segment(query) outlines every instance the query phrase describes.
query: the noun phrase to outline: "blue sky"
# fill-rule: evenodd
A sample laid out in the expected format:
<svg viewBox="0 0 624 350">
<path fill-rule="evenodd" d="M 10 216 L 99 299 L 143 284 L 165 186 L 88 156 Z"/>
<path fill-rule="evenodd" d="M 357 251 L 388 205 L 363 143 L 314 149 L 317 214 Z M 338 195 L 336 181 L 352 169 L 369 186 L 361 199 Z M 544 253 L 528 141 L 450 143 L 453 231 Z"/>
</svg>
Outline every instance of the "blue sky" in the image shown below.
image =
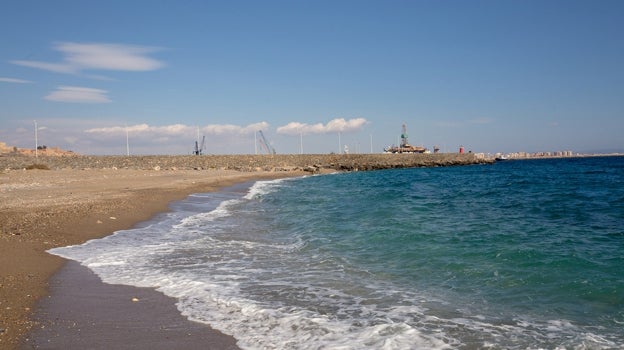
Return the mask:
<svg viewBox="0 0 624 350">
<path fill-rule="evenodd" d="M 403 122 L 407 124 L 410 143 L 455 153 L 460 145 L 475 152 L 550 151 L 624 151 L 624 1 L 380 1 L 272 1 L 53 1 L 7 0 L 0 7 L 0 142 L 27 148 L 34 148 L 34 120 L 37 120 L 39 145 L 55 146 L 85 154 L 126 154 L 126 134 L 132 154 L 191 154 L 198 132 L 207 139 L 205 154 L 255 153 L 254 132 L 262 130 L 278 153 L 326 153 L 342 151 L 346 145 L 351 152 L 381 152 L 386 145 L 397 144 Z"/>
</svg>

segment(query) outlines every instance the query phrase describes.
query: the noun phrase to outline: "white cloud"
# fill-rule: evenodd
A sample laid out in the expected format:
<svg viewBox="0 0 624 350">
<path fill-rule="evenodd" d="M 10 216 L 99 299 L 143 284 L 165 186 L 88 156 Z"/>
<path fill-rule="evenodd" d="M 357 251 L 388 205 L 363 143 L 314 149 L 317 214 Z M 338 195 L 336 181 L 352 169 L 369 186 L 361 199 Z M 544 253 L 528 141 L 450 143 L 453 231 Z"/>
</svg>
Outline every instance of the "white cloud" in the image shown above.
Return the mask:
<svg viewBox="0 0 624 350">
<path fill-rule="evenodd" d="M 23 84 L 32 83 L 31 81 L 20 79 L 4 77 L 0 77 L 0 82 L 13 83 Z"/>
<path fill-rule="evenodd" d="M 37 119 L 38 126 L 48 126 L 45 130 L 39 130 L 39 144 L 75 151 L 80 154 L 98 154 L 103 155 L 126 154 L 128 142 L 131 155 L 160 154 L 192 154 L 194 150 L 198 127 L 184 123 L 174 123 L 162 125 L 155 125 L 147 123 L 131 123 L 124 127 L 124 117 L 109 115 L 103 115 L 95 119 L 74 117 L 68 118 Z M 199 126 L 199 142 L 206 135 L 205 154 L 252 154 L 260 149 L 259 138 L 253 136 L 256 131 L 263 130 L 271 145 L 281 154 L 300 153 L 300 138 L 277 133 L 275 127 L 271 127 L 266 121 L 245 124 L 205 124 Z M 9 145 L 27 148 L 34 146 L 33 122 L 29 119 L 13 121 L 0 126 L 0 139 Z M 338 134 L 318 134 L 303 137 L 303 148 L 306 153 L 323 153 L 336 152 Z M 358 135 L 345 133 L 342 138 L 343 144 L 349 144 L 349 148 L 354 152 L 358 149 L 358 143 L 365 146 L 369 141 L 367 135 L 360 140 Z M 328 124 L 318 124 L 328 130 Z M 126 140 L 126 129 L 129 136 Z"/>
<path fill-rule="evenodd" d="M 156 138 L 161 137 L 188 135 L 196 135 L 197 131 L 197 126 L 190 126 L 182 124 L 176 124 L 161 126 L 151 126 L 147 124 L 139 124 L 130 126 L 119 126 L 95 128 L 85 130 L 86 133 L 95 134 L 103 136 L 113 136 L 123 134 L 127 131 L 129 134 L 147 136 Z M 200 133 L 206 135 L 249 135 L 256 131 L 268 128 L 269 124 L 265 122 L 261 122 L 244 126 L 228 124 L 211 124 L 199 128 Z"/>
<path fill-rule="evenodd" d="M 259 130 L 267 129 L 270 125 L 266 122 L 260 122 L 258 123 L 250 124 L 246 126 L 240 126 L 227 124 L 223 125 L 216 124 L 204 126 L 200 130 L 206 134 L 219 135 L 227 134 L 236 135 L 248 135 L 253 133 Z"/>
<path fill-rule="evenodd" d="M 129 71 L 146 71 L 158 69 L 165 65 L 162 63 L 145 55 L 158 50 L 152 48 L 137 46 L 114 44 L 91 44 L 69 43 L 62 43 L 56 46 L 58 50 L 66 54 L 65 60 L 72 65 L 86 69 L 116 70 Z"/>
<path fill-rule="evenodd" d="M 314 133 L 318 134 L 340 132 L 357 131 L 369 122 L 364 118 L 357 118 L 346 120 L 343 118 L 338 118 L 330 121 L 325 125 L 321 123 L 313 124 L 312 125 L 298 122 L 291 122 L 283 126 L 277 127 L 277 133 L 289 135 L 310 134 Z"/>
<path fill-rule="evenodd" d="M 93 128 L 85 130 L 85 132 L 89 133 L 105 135 L 115 134 L 119 134 L 129 132 L 141 132 L 150 128 L 147 124 L 139 124 L 132 126 L 117 126 L 109 127 Z"/>
<path fill-rule="evenodd" d="M 98 43 L 80 43 L 64 42 L 55 45 L 54 49 L 61 52 L 64 56 L 62 62 L 58 63 L 18 60 L 11 61 L 13 64 L 60 73 L 78 73 L 84 70 L 102 70 L 125 71 L 146 71 L 155 70 L 163 67 L 164 63 L 148 56 L 149 53 L 160 51 L 156 48 L 130 45 Z"/>
<path fill-rule="evenodd" d="M 44 98 L 47 100 L 58 102 L 83 103 L 107 103 L 111 102 L 107 95 L 107 91 L 105 90 L 83 87 L 61 86 Z"/>
<path fill-rule="evenodd" d="M 59 73 L 76 73 L 79 71 L 76 67 L 72 67 L 71 65 L 63 63 L 52 63 L 36 61 L 32 61 L 14 60 L 16 61 L 11 61 L 11 63 L 22 66 L 39 69 Z"/>
</svg>

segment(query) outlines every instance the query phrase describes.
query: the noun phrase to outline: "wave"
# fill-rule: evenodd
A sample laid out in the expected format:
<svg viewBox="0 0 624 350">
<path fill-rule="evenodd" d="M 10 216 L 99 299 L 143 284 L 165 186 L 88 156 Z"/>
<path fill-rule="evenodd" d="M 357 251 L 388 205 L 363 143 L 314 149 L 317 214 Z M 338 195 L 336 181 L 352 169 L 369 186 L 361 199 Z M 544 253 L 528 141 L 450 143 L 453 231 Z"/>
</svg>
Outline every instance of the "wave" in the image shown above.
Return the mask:
<svg viewBox="0 0 624 350">
<path fill-rule="evenodd" d="M 197 195 L 151 224 L 77 246 L 52 249 L 52 253 L 77 260 L 93 269 L 105 282 L 154 288 L 178 300 L 177 307 L 184 316 L 234 336 L 244 349 L 345 349 L 556 348 L 601 349 L 617 348 L 622 336 L 618 328 L 609 328 L 610 321 L 601 323 L 564 310 L 571 302 L 554 299 L 570 296 L 566 289 L 542 299 L 544 278 L 535 283 L 524 277 L 539 270 L 533 264 L 544 265 L 540 260 L 523 256 L 527 246 L 540 255 L 545 245 L 544 230 L 557 241 L 555 248 L 570 241 L 557 239 L 578 231 L 558 232 L 567 227 L 537 220 L 545 215 L 529 217 L 521 205 L 505 209 L 500 203 L 528 198 L 526 193 L 492 189 L 497 181 L 504 183 L 499 173 L 471 173 L 471 185 L 466 187 L 466 170 L 457 168 L 352 174 L 296 180 L 257 181 L 245 192 L 225 192 Z M 520 185 L 531 196 L 535 195 L 534 180 Z M 562 264 L 547 265 L 563 281 Z M 478 202 L 479 216 L 465 209 Z M 610 313 L 620 323 L 624 314 Z M 505 200 L 496 200 L 498 194 L 505 194 Z M 521 287 L 506 282 L 522 282 Z"/>
</svg>

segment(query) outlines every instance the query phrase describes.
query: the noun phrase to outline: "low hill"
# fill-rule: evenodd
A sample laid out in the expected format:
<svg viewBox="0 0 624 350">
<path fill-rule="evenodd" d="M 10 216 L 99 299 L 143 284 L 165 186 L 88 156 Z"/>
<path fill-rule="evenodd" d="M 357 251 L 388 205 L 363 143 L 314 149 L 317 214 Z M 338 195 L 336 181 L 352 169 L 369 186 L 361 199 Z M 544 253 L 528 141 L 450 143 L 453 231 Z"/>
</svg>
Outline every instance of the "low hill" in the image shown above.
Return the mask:
<svg viewBox="0 0 624 350">
<path fill-rule="evenodd" d="M 32 149 L 19 148 L 14 146 L 7 146 L 5 142 L 0 142 L 0 154 L 9 154 L 29 156 L 41 155 L 48 156 L 63 156 L 76 155 L 76 153 L 69 151 L 63 150 L 57 147 L 39 146 L 36 152 Z"/>
</svg>

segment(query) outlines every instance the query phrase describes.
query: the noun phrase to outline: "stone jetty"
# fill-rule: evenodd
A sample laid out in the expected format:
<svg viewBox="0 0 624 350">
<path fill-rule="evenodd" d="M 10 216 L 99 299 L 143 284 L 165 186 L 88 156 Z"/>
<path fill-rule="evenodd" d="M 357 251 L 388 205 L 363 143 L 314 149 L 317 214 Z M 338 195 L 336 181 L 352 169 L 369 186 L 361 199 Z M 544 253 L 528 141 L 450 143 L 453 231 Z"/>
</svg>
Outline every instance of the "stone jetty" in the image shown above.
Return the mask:
<svg viewBox="0 0 624 350">
<path fill-rule="evenodd" d="M 493 160 L 484 158 L 474 154 L 442 153 L 444 154 L 338 154 L 270 155 L 196 155 L 174 156 L 151 155 L 141 156 L 94 156 L 78 155 L 56 156 L 41 156 L 37 157 L 11 154 L 0 154 L 0 170 L 14 170 L 34 168 L 57 170 L 62 169 L 123 169 L 146 170 L 205 170 L 210 169 L 233 170 L 245 172 L 262 171 L 278 172 L 285 171 L 303 171 L 313 173 L 320 173 L 338 171 L 362 171 L 398 168 L 453 166 L 493 163 Z"/>
</svg>

